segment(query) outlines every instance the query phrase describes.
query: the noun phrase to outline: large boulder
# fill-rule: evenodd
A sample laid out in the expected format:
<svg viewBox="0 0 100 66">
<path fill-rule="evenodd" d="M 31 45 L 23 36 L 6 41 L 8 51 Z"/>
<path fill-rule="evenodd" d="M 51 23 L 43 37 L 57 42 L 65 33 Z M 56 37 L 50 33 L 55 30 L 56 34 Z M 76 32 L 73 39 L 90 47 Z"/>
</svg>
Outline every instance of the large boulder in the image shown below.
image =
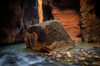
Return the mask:
<svg viewBox="0 0 100 66">
<path fill-rule="evenodd" d="M 26 33 L 25 38 L 26 47 L 29 48 L 30 48 L 35 51 L 48 52 L 55 51 L 53 50 L 63 51 L 73 48 L 75 46 L 74 42 L 69 36 L 66 31 L 63 27 L 61 23 L 59 21 L 55 20 L 49 20 L 51 21 L 47 21 L 40 24 L 36 24 L 31 26 L 28 28 Z"/>
</svg>

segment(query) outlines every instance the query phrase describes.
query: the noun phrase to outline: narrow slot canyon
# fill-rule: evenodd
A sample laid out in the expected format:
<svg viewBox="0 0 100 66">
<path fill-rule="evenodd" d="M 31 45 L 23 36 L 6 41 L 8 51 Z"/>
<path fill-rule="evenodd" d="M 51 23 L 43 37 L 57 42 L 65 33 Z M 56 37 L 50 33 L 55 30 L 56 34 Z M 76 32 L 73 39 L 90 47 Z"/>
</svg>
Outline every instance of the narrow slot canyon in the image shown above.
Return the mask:
<svg viewBox="0 0 100 66">
<path fill-rule="evenodd" d="M 100 4 L 100 0 L 0 0 L 0 47 L 0 66 L 100 66 L 100 10 L 99 8 Z"/>
</svg>

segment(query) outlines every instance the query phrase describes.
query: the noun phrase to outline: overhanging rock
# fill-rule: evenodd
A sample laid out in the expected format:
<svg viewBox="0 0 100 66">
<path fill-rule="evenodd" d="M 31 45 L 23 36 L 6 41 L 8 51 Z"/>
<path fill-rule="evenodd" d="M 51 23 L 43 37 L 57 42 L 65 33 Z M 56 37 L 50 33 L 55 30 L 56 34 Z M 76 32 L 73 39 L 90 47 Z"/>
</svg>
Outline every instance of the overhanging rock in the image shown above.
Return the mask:
<svg viewBox="0 0 100 66">
<path fill-rule="evenodd" d="M 70 49 L 74 47 L 75 45 L 74 41 L 73 41 L 67 33 L 66 31 L 60 22 L 56 20 L 49 20 L 51 21 L 47 21 L 40 24 L 36 24 L 31 26 L 28 28 L 26 33 L 25 38 L 26 47 L 29 48 L 30 48 L 35 51 L 45 52 L 49 52 L 57 50 L 60 51 L 65 51 Z"/>
</svg>

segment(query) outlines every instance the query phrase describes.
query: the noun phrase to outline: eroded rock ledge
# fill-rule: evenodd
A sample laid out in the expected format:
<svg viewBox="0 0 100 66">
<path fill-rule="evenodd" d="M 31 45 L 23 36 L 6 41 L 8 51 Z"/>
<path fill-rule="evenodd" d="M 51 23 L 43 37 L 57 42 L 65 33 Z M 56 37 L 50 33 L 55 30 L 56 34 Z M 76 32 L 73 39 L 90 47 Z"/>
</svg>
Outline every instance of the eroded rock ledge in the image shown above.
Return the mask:
<svg viewBox="0 0 100 66">
<path fill-rule="evenodd" d="M 66 31 L 63 27 L 61 23 L 59 21 L 55 20 L 51 20 L 49 21 L 44 22 L 40 24 L 38 24 L 32 25 L 32 26 L 28 28 L 25 36 L 25 41 L 27 48 L 30 48 L 35 51 L 48 52 L 50 52 L 56 50 L 63 51 L 73 48 L 75 46 L 74 42 L 69 36 Z"/>
</svg>

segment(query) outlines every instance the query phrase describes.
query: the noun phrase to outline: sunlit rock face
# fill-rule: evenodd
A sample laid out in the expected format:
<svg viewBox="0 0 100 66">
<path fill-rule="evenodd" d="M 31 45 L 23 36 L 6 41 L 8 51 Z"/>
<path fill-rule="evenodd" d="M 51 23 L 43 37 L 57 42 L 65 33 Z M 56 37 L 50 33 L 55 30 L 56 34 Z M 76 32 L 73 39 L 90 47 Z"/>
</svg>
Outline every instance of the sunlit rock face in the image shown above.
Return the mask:
<svg viewBox="0 0 100 66">
<path fill-rule="evenodd" d="M 27 0 L 29 1 L 25 0 L 5 0 L 7 1 L 1 0 L 0 3 L 1 4 L 0 9 L 0 43 L 16 43 L 23 42 L 23 38 L 24 38 L 25 31 L 29 26 L 30 24 L 39 23 L 38 12 L 38 4 L 37 0 Z"/>
<path fill-rule="evenodd" d="M 54 19 L 58 20 L 62 23 L 65 28 L 67 32 L 73 40 L 77 41 L 81 41 L 80 33 L 81 35 L 81 33 L 79 25 L 79 6 L 80 8 L 79 2 L 81 1 L 77 0 L 46 0 L 43 2 L 44 6 L 44 20 L 49 20 Z"/>
<path fill-rule="evenodd" d="M 38 0 L 38 6 L 39 18 L 39 23 L 42 23 L 43 21 L 43 11 L 42 4 L 42 0 Z"/>
<path fill-rule="evenodd" d="M 66 30 L 65 30 L 60 22 L 56 20 L 49 20 L 51 21 L 47 21 L 40 24 L 36 24 L 31 26 L 28 28 L 26 33 L 25 38 L 26 47 L 29 48 L 30 48 L 35 51 L 45 52 L 49 52 L 57 50 L 59 51 L 63 51 L 61 52 L 74 48 L 75 45 L 74 42 L 67 33 Z"/>
<path fill-rule="evenodd" d="M 81 0 L 80 3 L 80 20 L 82 33 L 82 37 L 84 41 L 91 42 L 100 42 L 100 7 L 99 9 L 100 4 L 100 0 Z"/>
</svg>

